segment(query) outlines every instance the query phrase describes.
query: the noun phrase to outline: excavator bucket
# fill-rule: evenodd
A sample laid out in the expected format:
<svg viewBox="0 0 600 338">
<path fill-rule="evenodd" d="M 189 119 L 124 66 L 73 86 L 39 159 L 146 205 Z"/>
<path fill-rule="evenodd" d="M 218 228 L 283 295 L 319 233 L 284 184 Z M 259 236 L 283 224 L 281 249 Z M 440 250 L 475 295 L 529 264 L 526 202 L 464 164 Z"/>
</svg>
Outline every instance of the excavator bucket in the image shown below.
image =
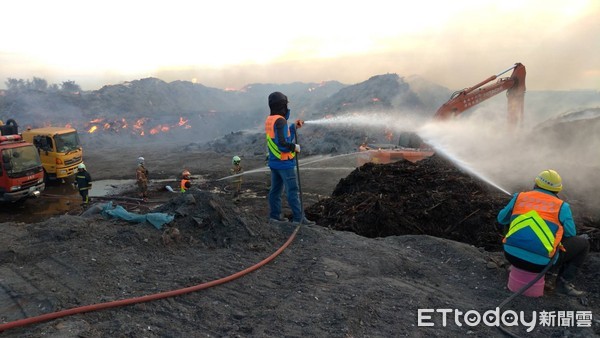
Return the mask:
<svg viewBox="0 0 600 338">
<path fill-rule="evenodd" d="M 368 162 L 380 164 L 385 164 L 395 162 L 401 160 L 407 160 L 414 163 L 431 156 L 434 154 L 433 149 L 428 145 L 414 132 L 402 132 L 400 135 L 398 145 L 384 145 L 362 146 L 359 148 L 360 152 L 358 159 L 358 165 L 361 166 Z"/>
<path fill-rule="evenodd" d="M 414 163 L 429 157 L 433 155 L 435 151 L 431 150 L 403 149 L 379 149 L 375 150 L 368 150 L 361 152 L 358 158 L 358 165 L 361 166 L 369 162 L 379 164 L 385 164 L 399 161 L 400 160 L 407 160 Z"/>
</svg>

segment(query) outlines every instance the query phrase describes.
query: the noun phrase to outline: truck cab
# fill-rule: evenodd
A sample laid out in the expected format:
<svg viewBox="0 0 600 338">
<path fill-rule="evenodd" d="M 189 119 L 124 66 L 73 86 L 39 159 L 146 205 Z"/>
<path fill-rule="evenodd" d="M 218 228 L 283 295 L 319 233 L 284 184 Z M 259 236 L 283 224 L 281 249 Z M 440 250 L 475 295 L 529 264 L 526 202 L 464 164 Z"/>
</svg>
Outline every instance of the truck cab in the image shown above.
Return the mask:
<svg viewBox="0 0 600 338">
<path fill-rule="evenodd" d="M 24 140 L 33 144 L 38 150 L 45 174 L 47 179 L 64 179 L 73 176 L 77 171 L 78 164 L 82 163 L 83 153 L 82 147 L 76 130 L 72 128 L 50 127 L 45 127 L 41 128 L 29 128 L 22 133 Z"/>
<path fill-rule="evenodd" d="M 30 143 L 23 141 L 21 136 L 16 133 L 16 124 L 4 126 L 0 122 L 0 202 L 15 202 L 24 200 L 30 197 L 38 197 L 45 188 L 42 164 L 37 149 Z"/>
</svg>

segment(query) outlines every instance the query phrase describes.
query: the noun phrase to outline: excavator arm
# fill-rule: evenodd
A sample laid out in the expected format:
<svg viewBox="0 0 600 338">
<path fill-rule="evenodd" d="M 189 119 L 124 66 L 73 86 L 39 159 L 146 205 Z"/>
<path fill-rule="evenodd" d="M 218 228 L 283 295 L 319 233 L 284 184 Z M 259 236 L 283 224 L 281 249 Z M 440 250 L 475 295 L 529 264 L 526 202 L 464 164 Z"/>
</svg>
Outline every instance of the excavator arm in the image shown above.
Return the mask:
<svg viewBox="0 0 600 338">
<path fill-rule="evenodd" d="M 516 63 L 511 67 L 469 88 L 453 93 L 450 99 L 439 108 L 434 117 L 437 120 L 445 120 L 461 114 L 466 110 L 506 90 L 508 99 L 508 122 L 513 128 L 521 124 L 523 119 L 526 68 L 520 63 Z M 380 163 L 388 163 L 403 159 L 413 162 L 417 162 L 434 154 L 434 149 L 425 143 L 413 132 L 403 132 L 400 137 L 398 146 L 393 148 L 369 147 L 365 144 L 358 149 L 362 152 L 358 158 L 359 166 L 367 162 Z M 511 77 L 498 79 L 501 75 L 513 69 Z M 497 79 L 496 83 L 490 83 Z"/>
<path fill-rule="evenodd" d="M 526 69 L 521 63 L 516 63 L 511 67 L 503 71 L 496 75 L 491 76 L 485 80 L 469 88 L 453 93 L 450 99 L 440 107 L 434 116 L 435 120 L 445 120 L 458 115 L 470 108 L 506 90 L 508 101 L 508 122 L 510 126 L 515 127 L 521 124 L 523 120 L 525 84 Z M 506 78 L 498 78 L 503 74 L 513 69 L 511 76 Z M 496 79 L 499 79 L 494 84 L 488 84 Z"/>
</svg>

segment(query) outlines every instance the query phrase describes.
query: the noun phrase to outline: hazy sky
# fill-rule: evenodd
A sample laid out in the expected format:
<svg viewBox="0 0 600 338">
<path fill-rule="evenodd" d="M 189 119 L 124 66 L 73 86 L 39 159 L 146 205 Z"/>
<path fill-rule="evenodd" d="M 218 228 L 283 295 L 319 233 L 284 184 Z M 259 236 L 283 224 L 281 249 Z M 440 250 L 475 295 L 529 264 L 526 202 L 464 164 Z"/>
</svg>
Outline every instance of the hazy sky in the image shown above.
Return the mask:
<svg viewBox="0 0 600 338">
<path fill-rule="evenodd" d="M 455 1 L 431 0 L 404 1 L 394 0 L 346 1 L 328 0 L 279 1 L 263 0 L 202 1 L 106 0 L 23 0 L 1 2 L 0 87 L 4 89 L 6 78 L 30 79 L 38 76 L 52 83 L 73 80 L 89 91 L 107 85 L 153 76 L 166 81 L 187 80 L 218 88 L 237 88 L 250 83 L 316 82 L 334 80 L 349 84 L 361 82 L 374 75 L 392 73 L 406 76 L 417 74 L 451 89 L 468 87 L 519 62 L 527 67 L 527 90 L 600 89 L 600 0 L 459 0 Z"/>
</svg>

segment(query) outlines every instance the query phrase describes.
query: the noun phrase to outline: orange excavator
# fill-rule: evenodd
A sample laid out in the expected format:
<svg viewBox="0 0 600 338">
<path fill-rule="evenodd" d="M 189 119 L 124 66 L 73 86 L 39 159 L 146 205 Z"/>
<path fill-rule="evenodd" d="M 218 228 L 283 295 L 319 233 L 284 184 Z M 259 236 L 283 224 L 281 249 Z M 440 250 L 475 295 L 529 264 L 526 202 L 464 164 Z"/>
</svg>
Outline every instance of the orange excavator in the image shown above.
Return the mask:
<svg viewBox="0 0 600 338">
<path fill-rule="evenodd" d="M 491 76 L 485 80 L 469 88 L 459 91 L 453 93 L 450 99 L 440 107 L 434 116 L 435 120 L 445 120 L 458 115 L 472 107 L 506 90 L 508 102 L 508 122 L 511 127 L 516 127 L 521 124 L 523 119 L 526 71 L 524 66 L 520 63 L 516 63 L 511 67 L 503 71 L 496 75 Z M 511 76 L 506 78 L 501 78 L 496 82 L 485 87 L 484 86 L 510 70 L 513 70 Z"/>
<path fill-rule="evenodd" d="M 457 116 L 476 105 L 502 92 L 507 90 L 508 108 L 508 123 L 510 127 L 515 128 L 521 124 L 523 120 L 526 70 L 524 65 L 516 63 L 509 68 L 480 82 L 473 86 L 453 93 L 450 99 L 440 107 L 434 115 L 434 119 L 440 121 L 447 120 Z M 358 160 L 359 165 L 369 162 L 380 163 L 388 163 L 404 159 L 414 162 L 424 159 L 434 154 L 433 148 L 422 141 L 420 137 L 414 132 L 402 132 L 397 146 L 371 146 L 364 144 L 359 147 L 360 154 Z M 513 71 L 510 77 L 498 78 L 511 70 Z M 496 83 L 489 83 L 497 79 Z"/>
</svg>

